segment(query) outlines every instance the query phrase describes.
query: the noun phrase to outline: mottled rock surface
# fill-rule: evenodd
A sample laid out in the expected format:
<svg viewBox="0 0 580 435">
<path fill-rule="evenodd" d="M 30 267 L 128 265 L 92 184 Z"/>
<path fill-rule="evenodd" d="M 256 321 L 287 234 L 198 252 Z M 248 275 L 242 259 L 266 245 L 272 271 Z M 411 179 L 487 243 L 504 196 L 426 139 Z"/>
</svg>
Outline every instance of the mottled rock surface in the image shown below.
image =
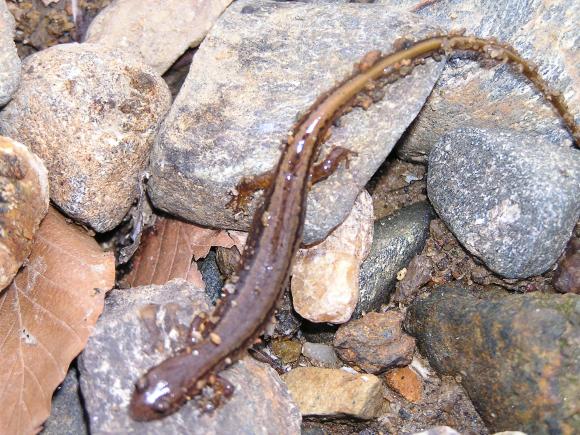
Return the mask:
<svg viewBox="0 0 580 435">
<path fill-rule="evenodd" d="M 422 161 L 426 160 L 430 149 L 442 135 L 459 127 L 514 130 L 535 137 L 547 137 L 552 144 L 570 144 L 570 135 L 560 126 L 558 118 L 550 106 L 535 90 L 528 81 L 510 67 L 486 63 L 482 65 L 468 59 L 456 59 L 448 63 L 434 90 L 398 151 L 403 158 Z M 417 14 L 438 24 L 446 30 L 464 28 L 468 34 L 486 37 L 493 37 L 511 44 L 526 58 L 538 65 L 541 74 L 553 88 L 563 93 L 578 123 L 580 119 L 580 72 L 577 53 L 578 39 L 577 24 L 580 20 L 580 8 L 571 7 L 567 0 L 467 0 L 459 2 L 437 1 L 418 10 Z M 383 0 L 383 4 L 407 10 L 419 4 L 414 0 Z"/>
<path fill-rule="evenodd" d="M 133 383 L 146 369 L 161 361 L 182 345 L 193 313 L 203 307 L 207 310 L 207 300 L 204 292 L 183 281 L 172 281 L 164 286 L 154 286 L 112 291 L 108 298 L 105 310 L 80 360 L 81 386 L 90 420 L 91 434 L 115 433 L 134 434 L 182 433 L 203 434 L 238 433 L 269 433 L 300 434 L 300 416 L 297 408 L 291 400 L 282 382 L 274 371 L 248 358 L 222 373 L 236 388 L 231 399 L 211 414 L 203 414 L 190 402 L 178 412 L 160 421 L 150 422 L 135 422 L 129 416 L 127 408 L 133 389 Z"/>
<path fill-rule="evenodd" d="M 0 0 L 0 107 L 6 104 L 19 85 L 21 63 L 13 40 L 14 36 L 15 24 L 13 17 L 7 8 L 5 0 Z"/>
<path fill-rule="evenodd" d="M 519 430 L 530 434 L 577 433 L 580 428 L 580 416 L 577 412 L 577 399 L 580 395 L 580 299 L 577 295 L 539 294 L 514 295 L 501 291 L 472 292 L 461 288 L 439 288 L 426 298 L 415 302 L 407 312 L 406 329 L 417 338 L 420 350 L 428 357 L 431 364 L 440 374 L 461 375 L 461 381 L 479 413 L 492 431 Z"/>
<path fill-rule="evenodd" d="M 385 313 L 379 313 L 371 312 L 359 319 L 354 320 L 340 327 L 335 336 L 334 346 L 341 359 L 362 368 L 366 372 L 375 374 L 380 373 L 390 368 L 405 366 L 411 363 L 415 348 L 415 340 L 402 331 L 403 314 L 395 311 L 390 311 Z"/>
<path fill-rule="evenodd" d="M 341 224 L 321 243 L 309 249 L 299 249 L 292 270 L 291 288 L 294 308 L 302 317 L 313 322 L 344 323 L 350 319 L 359 298 L 359 279 L 361 262 L 368 256 L 373 240 L 373 216 L 372 199 L 364 189 L 359 195 L 346 220 Z"/>
<path fill-rule="evenodd" d="M 103 44 L 111 48 L 116 48 L 138 56 L 158 73 L 163 74 L 187 48 L 197 46 L 222 12 L 231 2 L 231 0 L 203 1 L 179 0 L 164 0 L 161 8 L 158 0 L 117 0 L 107 7 L 92 21 L 85 38 L 86 42 Z"/>
<path fill-rule="evenodd" d="M 395 287 L 398 272 L 406 266 L 412 258 L 422 250 L 429 233 L 429 223 L 434 215 L 432 208 L 426 203 L 417 203 L 400 210 L 392 215 L 375 222 L 374 227 L 374 238 L 370 253 L 361 266 L 360 279 L 360 299 L 355 311 L 355 316 L 359 316 L 364 312 L 379 310 L 381 304 L 387 303 L 390 294 Z"/>
<path fill-rule="evenodd" d="M 170 95 L 165 83 L 153 70 L 121 53 L 109 52 L 94 44 L 63 44 L 32 54 L 23 63 L 21 85 L 11 101 L 0 114 L 0 132 L 24 143 L 43 160 L 48 169 L 52 200 L 68 215 L 100 232 L 110 230 L 120 223 L 138 194 L 140 178 L 145 168 L 153 138 L 160 120 L 170 106 Z"/>
<path fill-rule="evenodd" d="M 59 389 L 54 394 L 52 400 L 51 415 L 45 423 L 41 435 L 89 435 L 88 429 L 81 400 L 81 396 L 78 377 L 79 375 L 76 367 L 71 367 L 68 372 L 66 377 Z"/>
<path fill-rule="evenodd" d="M 49 208 L 49 191 L 47 171 L 41 159 L 27 149 L 24 145 L 9 138 L 0 136 L 0 290 L 9 285 L 23 263 L 31 252 L 34 236 Z"/>
<path fill-rule="evenodd" d="M 473 254 L 482 259 L 489 268 L 508 278 L 524 278 L 545 272 L 556 262 L 570 237 L 580 213 L 580 150 L 561 147 L 537 139 L 531 141 L 525 136 L 494 131 L 460 129 L 445 136 L 432 150 L 429 161 L 428 186 L 428 195 L 435 209 L 461 243 Z"/>
<path fill-rule="evenodd" d="M 299 367 L 282 376 L 287 385 L 293 398 L 298 405 L 303 416 L 351 416 L 363 419 L 376 418 L 380 413 L 383 403 L 382 389 L 381 382 L 376 376 L 367 374 L 353 374 L 342 370 L 307 367 Z"/>
<path fill-rule="evenodd" d="M 308 109 L 318 96 L 351 73 L 354 65 L 367 52 L 376 49 L 391 51 L 393 41 L 407 34 L 424 35 L 434 29 L 416 16 L 402 13 L 392 14 L 386 6 L 367 4 L 307 4 L 299 2 L 272 2 L 247 0 L 235 3 L 222 15 L 196 53 L 187 79 L 158 135 L 151 160 L 150 196 L 157 207 L 200 224 L 221 227 L 247 229 L 258 198 L 252 202 L 248 215 L 238 220 L 226 205 L 231 200 L 231 191 L 243 176 L 257 175 L 274 167 L 280 155 L 280 148 L 300 113 Z M 336 174 L 313 188 L 309 195 L 305 239 L 307 243 L 320 240 L 346 217 L 361 189 L 376 170 L 421 107 L 443 65 L 429 59 L 425 65 L 415 69 L 412 75 L 387 87 L 385 97 L 366 111 L 357 108 L 341 118 L 341 126 L 334 129 L 321 154 L 340 145 L 359 153 L 352 157 L 348 170 L 343 164 Z"/>
</svg>

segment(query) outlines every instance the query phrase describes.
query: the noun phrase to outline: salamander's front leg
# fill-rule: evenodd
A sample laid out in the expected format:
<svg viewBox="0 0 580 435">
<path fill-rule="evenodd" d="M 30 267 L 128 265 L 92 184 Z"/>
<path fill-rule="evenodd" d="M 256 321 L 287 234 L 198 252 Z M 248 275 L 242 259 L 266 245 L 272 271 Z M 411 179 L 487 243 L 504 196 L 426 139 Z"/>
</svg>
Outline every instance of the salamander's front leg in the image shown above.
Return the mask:
<svg viewBox="0 0 580 435">
<path fill-rule="evenodd" d="M 251 177 L 243 177 L 232 193 L 234 195 L 227 205 L 236 212 L 244 212 L 246 208 L 255 192 L 268 188 L 273 180 L 275 172 L 273 170 Z M 353 156 L 357 156 L 357 153 L 340 146 L 335 146 L 327 155 L 324 159 L 313 166 L 310 183 L 312 185 L 324 180 L 337 170 L 340 163 L 344 161 L 347 168 L 349 167 L 349 159 Z"/>
<path fill-rule="evenodd" d="M 349 168 L 350 158 L 358 155 L 357 153 L 340 146 L 336 146 L 327 154 L 325 158 L 313 167 L 311 177 L 311 185 L 315 184 L 326 179 L 336 171 L 341 162 L 345 162 L 346 168 Z"/>
</svg>

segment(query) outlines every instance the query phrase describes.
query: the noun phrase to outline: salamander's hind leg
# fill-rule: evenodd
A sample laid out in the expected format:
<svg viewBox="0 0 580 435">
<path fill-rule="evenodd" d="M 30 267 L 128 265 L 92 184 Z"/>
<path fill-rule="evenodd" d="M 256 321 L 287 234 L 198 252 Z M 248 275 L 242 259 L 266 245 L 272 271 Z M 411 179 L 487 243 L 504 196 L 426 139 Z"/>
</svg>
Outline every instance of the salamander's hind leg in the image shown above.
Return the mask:
<svg viewBox="0 0 580 435">
<path fill-rule="evenodd" d="M 233 198 L 228 202 L 227 206 L 237 212 L 241 212 L 245 211 L 249 203 L 255 192 L 266 189 L 271 183 L 274 177 L 274 171 L 272 170 L 264 173 L 249 177 L 243 177 L 232 192 Z"/>
</svg>

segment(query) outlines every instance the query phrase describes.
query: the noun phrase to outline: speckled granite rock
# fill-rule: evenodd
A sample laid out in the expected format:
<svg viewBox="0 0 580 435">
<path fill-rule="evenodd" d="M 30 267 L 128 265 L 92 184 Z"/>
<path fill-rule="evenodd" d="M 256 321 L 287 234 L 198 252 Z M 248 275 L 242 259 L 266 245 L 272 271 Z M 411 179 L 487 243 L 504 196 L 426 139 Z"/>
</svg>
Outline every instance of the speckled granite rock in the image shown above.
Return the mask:
<svg viewBox="0 0 580 435">
<path fill-rule="evenodd" d="M 150 66 L 159 74 L 163 74 L 187 48 L 197 46 L 206 34 L 222 11 L 230 4 L 232 0 L 220 0 L 191 2 L 191 0 L 164 0 L 161 8 L 158 0 L 117 0 L 99 13 L 91 23 L 84 41 L 102 44 L 140 56 L 144 63 Z"/>
<path fill-rule="evenodd" d="M 14 36 L 15 24 L 13 17 L 7 8 L 5 0 L 0 0 L 0 107 L 4 105 L 8 102 L 18 86 L 20 78 L 20 73 L 21 63 L 17 53 L 15 45 L 13 40 Z"/>
<path fill-rule="evenodd" d="M 89 435 L 88 429 L 81 400 L 81 396 L 78 377 L 78 370 L 73 365 L 69 370 L 65 379 L 57 391 L 53 395 L 50 418 L 44 423 L 44 427 L 41 433 L 43 435 Z"/>
<path fill-rule="evenodd" d="M 570 143 L 570 135 L 558 125 L 559 121 L 552 109 L 535 91 L 526 79 L 506 66 L 486 65 L 482 68 L 477 62 L 466 60 L 456 60 L 448 63 L 432 94 L 398 150 L 400 156 L 411 160 L 426 161 L 429 150 L 442 135 L 459 127 L 473 128 L 512 129 L 533 136 L 547 136 L 553 144 Z M 526 58 L 538 64 L 543 77 L 556 89 L 563 93 L 576 118 L 576 122 L 580 122 L 580 72 L 577 53 L 578 39 L 577 24 L 580 20 L 580 8 L 570 6 L 570 2 L 566 0 L 464 0 L 460 2 L 436 1 L 418 10 L 417 14 L 438 23 L 444 30 L 465 28 L 467 33 L 485 37 L 493 37 L 512 44 Z M 415 0 L 380 0 L 386 5 L 405 10 L 415 7 L 419 2 Z"/>
<path fill-rule="evenodd" d="M 308 109 L 318 96 L 351 73 L 354 65 L 367 52 L 374 49 L 391 50 L 393 41 L 403 35 L 428 33 L 435 29 L 414 15 L 390 12 L 386 6 L 367 4 L 315 4 L 247 0 L 237 2 L 227 9 L 196 53 L 187 79 L 158 135 L 151 160 L 150 194 L 156 207 L 200 224 L 241 229 L 248 228 L 257 199 L 252 202 L 249 215 L 237 220 L 226 205 L 231 198 L 231 192 L 241 177 L 258 174 L 272 168 L 278 160 L 281 145 L 300 113 Z M 414 74 L 386 88 L 386 97 L 366 111 L 357 108 L 341 119 L 341 126 L 334 129 L 323 154 L 333 146 L 342 145 L 359 153 L 351 159 L 349 170 L 342 165 L 338 173 L 313 188 L 309 196 L 305 239 L 308 243 L 321 239 L 346 217 L 362 187 L 379 166 L 421 107 L 443 65 L 429 59 L 425 65 L 415 69 Z"/>
<path fill-rule="evenodd" d="M 110 230 L 121 222 L 139 191 L 140 176 L 145 169 L 151 144 L 159 122 L 170 106 L 170 94 L 164 81 L 151 69 L 121 53 L 109 52 L 94 44 L 65 44 L 52 47 L 29 56 L 23 64 L 21 85 L 11 101 L 0 114 L 0 132 L 24 143 L 43 160 L 48 169 L 52 200 L 68 215 L 100 232 Z"/>
<path fill-rule="evenodd" d="M 473 254 L 479 257 L 494 271 L 509 278 L 523 278 L 545 272 L 556 262 L 570 237 L 580 213 L 580 151 L 529 138 L 523 135 L 471 129 L 462 129 L 445 136 L 432 150 L 429 161 L 428 184 L 428 196 L 439 215 L 463 245 Z"/>
<path fill-rule="evenodd" d="M 148 422 L 135 422 L 129 417 L 127 408 L 133 389 L 133 383 L 147 368 L 163 360 L 175 349 L 181 346 L 194 312 L 202 308 L 207 309 L 207 298 L 203 290 L 194 288 L 183 280 L 175 280 L 163 286 L 153 286 L 111 291 L 106 301 L 106 307 L 79 362 L 82 392 L 90 419 L 91 434 L 141 434 L 178 433 L 203 434 L 246 433 L 266 434 L 271 433 L 300 434 L 300 415 L 278 375 L 271 369 L 248 358 L 236 364 L 222 374 L 236 387 L 231 399 L 211 414 L 203 414 L 190 402 L 178 412 L 160 421 Z"/>
<path fill-rule="evenodd" d="M 381 304 L 388 303 L 388 297 L 395 287 L 397 273 L 408 264 L 411 259 L 422 250 L 429 233 L 429 223 L 434 216 L 433 210 L 428 204 L 423 202 L 406 207 L 392 215 L 375 222 L 373 243 L 370 254 L 361 266 L 360 281 L 360 298 L 353 317 L 359 317 L 364 312 L 379 310 Z"/>
<path fill-rule="evenodd" d="M 579 295 L 537 294 L 515 295 L 500 291 L 473 292 L 463 288 L 440 288 L 422 300 L 418 300 L 410 307 L 405 324 L 406 329 L 417 338 L 419 348 L 429 359 L 430 364 L 441 374 L 460 375 L 462 382 L 479 413 L 492 431 L 519 430 L 530 434 L 577 433 L 580 429 L 580 416 L 577 412 L 577 399 L 580 395 L 580 299 Z"/>
</svg>

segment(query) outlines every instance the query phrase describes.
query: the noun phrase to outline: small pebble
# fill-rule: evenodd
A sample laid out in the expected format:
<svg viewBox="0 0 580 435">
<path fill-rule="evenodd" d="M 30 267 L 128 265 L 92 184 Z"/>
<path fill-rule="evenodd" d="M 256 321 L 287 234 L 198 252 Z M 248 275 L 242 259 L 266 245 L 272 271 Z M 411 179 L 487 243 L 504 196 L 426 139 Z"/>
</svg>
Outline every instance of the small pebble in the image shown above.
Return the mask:
<svg viewBox="0 0 580 435">
<path fill-rule="evenodd" d="M 422 394 L 422 383 L 421 379 L 413 370 L 408 367 L 404 367 L 400 368 L 395 368 L 390 370 L 385 373 L 385 379 L 386 383 L 390 388 L 398 393 L 410 402 L 417 403 L 421 400 Z"/>
<path fill-rule="evenodd" d="M 284 364 L 288 364 L 297 361 L 301 353 L 302 345 L 299 341 L 293 340 L 274 340 L 272 343 L 272 351 Z"/>
<path fill-rule="evenodd" d="M 338 358 L 332 346 L 326 345 L 327 344 L 305 342 L 302 347 L 302 354 L 309 359 L 312 364 L 318 367 L 331 368 L 337 368 L 341 366 L 341 362 Z"/>
</svg>

